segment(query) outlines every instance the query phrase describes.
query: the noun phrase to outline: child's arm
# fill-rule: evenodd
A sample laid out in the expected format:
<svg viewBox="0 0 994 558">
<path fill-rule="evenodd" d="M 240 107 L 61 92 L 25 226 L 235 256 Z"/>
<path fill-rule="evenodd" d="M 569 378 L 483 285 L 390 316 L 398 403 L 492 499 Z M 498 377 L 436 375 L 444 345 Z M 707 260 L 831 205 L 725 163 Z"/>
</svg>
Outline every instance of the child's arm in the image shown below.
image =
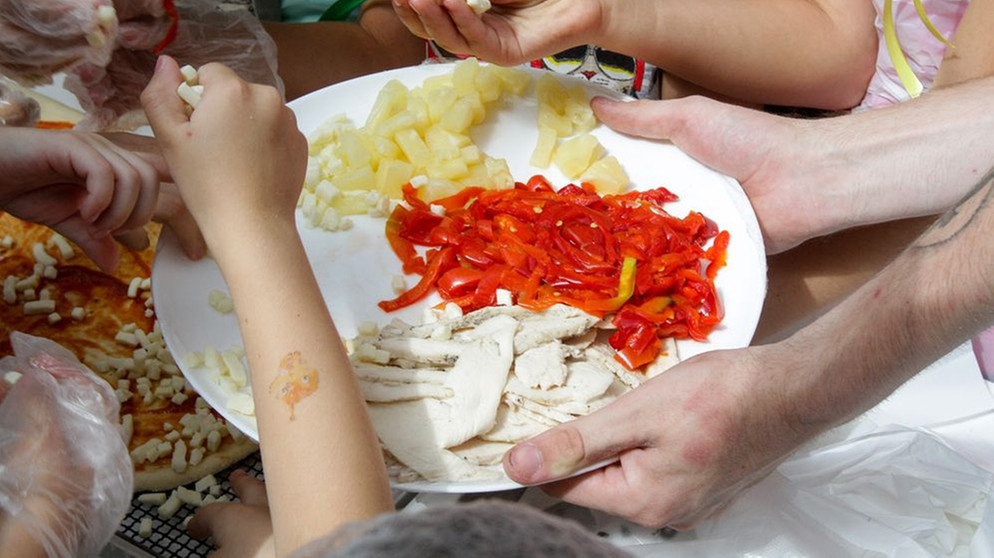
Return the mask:
<svg viewBox="0 0 994 558">
<path fill-rule="evenodd" d="M 381 453 L 352 369 L 313 275 L 294 223 L 294 213 L 306 166 L 306 143 L 292 115 L 273 88 L 246 84 L 226 67 L 212 63 L 200 68 L 199 81 L 205 88 L 199 105 L 188 119 L 176 90 L 182 78 L 174 61 L 163 57 L 142 99 L 176 182 L 228 284 L 236 308 L 250 368 L 277 553 L 282 555 L 352 519 L 366 518 L 392 509 L 392 500 Z"/>
<path fill-rule="evenodd" d="M 425 59 L 424 40 L 414 35 L 402 24 L 388 1 L 367 0 L 364 4 L 358 23 L 334 21 L 309 23 L 283 23 L 265 22 L 266 29 L 277 45 L 279 72 L 284 82 L 288 99 L 292 99 L 323 87 L 355 77 L 389 69 L 418 64 Z"/>
<path fill-rule="evenodd" d="M 430 37 L 449 50 L 474 54 L 500 64 L 518 63 L 557 52 L 579 44 L 592 44 L 647 60 L 668 72 L 703 88 L 744 102 L 840 109 L 858 104 L 874 71 L 877 43 L 872 4 L 863 0 L 742 0 L 738 1 L 702 0 L 689 3 L 675 0 L 494 0 L 492 9 L 478 17 L 462 0 L 444 0 L 437 6 L 433 0 L 398 0 L 396 7 L 401 18 L 417 35 Z"/>
</svg>

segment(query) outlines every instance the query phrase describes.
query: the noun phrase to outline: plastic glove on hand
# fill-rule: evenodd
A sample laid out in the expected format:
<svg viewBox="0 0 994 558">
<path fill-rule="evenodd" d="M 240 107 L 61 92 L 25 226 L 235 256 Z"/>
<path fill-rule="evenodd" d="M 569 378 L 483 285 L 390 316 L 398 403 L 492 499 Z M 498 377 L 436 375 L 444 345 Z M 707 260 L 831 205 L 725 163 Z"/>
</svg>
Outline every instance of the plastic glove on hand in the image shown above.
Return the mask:
<svg viewBox="0 0 994 558">
<path fill-rule="evenodd" d="M 10 335 L 14 354 L 0 360 L 0 369 L 21 375 L 13 384 L 1 377 L 6 395 L 0 403 L 0 513 L 0 540 L 15 527 L 30 535 L 48 556 L 96 556 L 112 535 L 129 507 L 133 488 L 133 466 L 121 433 L 118 400 L 108 384 L 86 368 L 66 349 L 49 340 L 14 332 Z M 4 549 L 18 556 L 27 555 L 26 549 Z"/>
</svg>

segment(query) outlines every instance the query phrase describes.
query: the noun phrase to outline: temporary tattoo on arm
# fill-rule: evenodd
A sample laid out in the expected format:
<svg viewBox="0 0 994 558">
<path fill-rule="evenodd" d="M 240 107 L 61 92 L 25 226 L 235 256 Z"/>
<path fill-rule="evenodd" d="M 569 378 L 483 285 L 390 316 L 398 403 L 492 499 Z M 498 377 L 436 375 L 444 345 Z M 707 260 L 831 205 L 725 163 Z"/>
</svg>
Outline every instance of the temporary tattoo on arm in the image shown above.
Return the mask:
<svg viewBox="0 0 994 558">
<path fill-rule="evenodd" d="M 950 210 L 938 218 L 936 222 L 913 244 L 913 248 L 927 248 L 939 246 L 953 240 L 971 225 L 979 214 L 991 204 L 994 180 L 994 169 L 992 169 L 965 198 Z"/>
<path fill-rule="evenodd" d="M 301 400 L 315 392 L 318 387 L 318 372 L 303 360 L 300 351 L 295 351 L 283 357 L 280 363 L 280 369 L 269 388 L 269 393 L 278 397 L 290 410 L 290 420 L 295 420 L 295 407 Z"/>
</svg>

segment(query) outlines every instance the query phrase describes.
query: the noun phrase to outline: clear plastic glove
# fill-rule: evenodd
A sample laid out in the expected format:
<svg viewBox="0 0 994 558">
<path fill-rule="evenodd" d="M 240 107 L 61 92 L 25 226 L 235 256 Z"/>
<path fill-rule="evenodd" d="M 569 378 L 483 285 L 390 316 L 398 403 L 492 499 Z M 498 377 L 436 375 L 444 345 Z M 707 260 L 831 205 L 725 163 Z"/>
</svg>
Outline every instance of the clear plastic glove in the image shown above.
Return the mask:
<svg viewBox="0 0 994 558">
<path fill-rule="evenodd" d="M 21 91 L 6 85 L 0 79 L 0 126 L 20 126 L 25 127 L 34 126 L 40 118 L 40 106 L 38 102 L 26 95 Z"/>
<path fill-rule="evenodd" d="M 152 50 L 169 40 L 170 31 L 177 22 L 178 15 L 172 0 L 115 0 L 114 5 L 119 23 L 118 46 L 125 48 L 137 50 Z"/>
<path fill-rule="evenodd" d="M 118 27 L 111 0 L 95 0 L 84 2 L 77 0 L 0 0 L 0 73 L 27 85 L 50 83 L 53 74 L 78 64 L 106 65 L 115 46 Z"/>
<path fill-rule="evenodd" d="M 258 19 L 246 10 L 220 10 L 218 0 L 181 0 L 174 3 L 180 19 L 176 37 L 160 52 L 174 57 L 180 64 L 198 67 L 210 62 L 219 62 L 231 68 L 245 81 L 275 86 L 283 95 L 283 84 L 277 73 L 276 46 Z M 147 40 L 142 49 L 125 46 L 128 29 L 135 30 L 122 18 L 121 45 L 106 64 L 80 64 L 69 71 L 64 86 L 78 98 L 87 116 L 76 127 L 84 130 L 133 129 L 147 122 L 141 110 L 140 95 L 153 73 L 157 54 Z"/>
<path fill-rule="evenodd" d="M 47 556 L 95 556 L 111 537 L 130 504 L 133 487 L 133 468 L 119 423 L 119 403 L 109 385 L 86 368 L 68 350 L 48 340 L 14 332 L 10 338 L 15 355 L 0 359 L 0 370 L 21 373 L 20 378 L 12 386 L 1 378 L 0 428 L 0 535 L 17 527 L 37 541 Z M 28 549 L 3 548 L 3 555 L 24 556 Z"/>
</svg>

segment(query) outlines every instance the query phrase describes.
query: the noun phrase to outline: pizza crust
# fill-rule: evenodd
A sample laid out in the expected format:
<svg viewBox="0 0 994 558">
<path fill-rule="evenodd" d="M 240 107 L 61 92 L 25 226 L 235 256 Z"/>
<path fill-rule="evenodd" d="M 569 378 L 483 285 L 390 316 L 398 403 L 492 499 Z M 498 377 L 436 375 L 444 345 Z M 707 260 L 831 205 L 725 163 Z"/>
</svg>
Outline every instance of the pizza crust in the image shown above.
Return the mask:
<svg viewBox="0 0 994 558">
<path fill-rule="evenodd" d="M 194 466 L 188 465 L 183 473 L 177 473 L 173 470 L 169 458 L 158 459 L 155 463 L 136 467 L 134 479 L 134 489 L 135 493 L 148 492 L 161 492 L 171 490 L 177 487 L 195 482 L 208 475 L 220 472 L 238 463 L 258 450 L 258 445 L 246 436 L 238 440 L 228 439 L 217 451 L 208 453 L 198 465 Z"/>
<path fill-rule="evenodd" d="M 55 303 L 57 320 L 46 314 L 30 315 L 24 312 L 25 295 L 20 290 L 14 302 L 0 300 L 0 356 L 11 353 L 9 335 L 14 330 L 53 340 L 71 351 L 85 364 L 114 388 L 121 402 L 121 417 L 130 423 L 129 450 L 135 463 L 135 492 L 170 490 L 231 467 L 259 449 L 257 444 L 243 435 L 232 435 L 223 418 L 208 407 L 183 379 L 170 354 L 162 355 L 156 367 L 138 366 L 122 368 L 122 363 L 136 360 L 137 339 L 159 338 L 149 288 L 136 289 L 136 282 L 148 284 L 155 248 L 138 251 L 121 249 L 121 263 L 113 276 L 102 272 L 73 243 L 68 243 L 74 252 L 70 256 L 62 252 L 53 240 L 55 233 L 46 227 L 24 221 L 0 212 L 0 284 L 10 275 L 20 279 L 37 275 L 34 297 L 44 291 Z M 136 449 L 153 439 L 163 440 L 176 439 L 184 415 L 206 413 L 214 417 L 209 426 L 220 434 L 215 451 L 206 451 L 198 465 L 189 465 L 179 474 L 173 468 L 171 449 L 150 462 L 136 458 Z M 138 383 L 148 384 L 144 391 L 153 391 L 167 381 L 172 385 L 174 377 L 178 388 L 166 396 L 144 397 Z M 55 261 L 50 274 L 38 274 L 37 244 Z M 153 247 L 159 231 L 158 226 L 148 228 Z M 205 445 L 201 441 L 193 442 L 188 435 L 181 438 L 191 447 Z"/>
</svg>

